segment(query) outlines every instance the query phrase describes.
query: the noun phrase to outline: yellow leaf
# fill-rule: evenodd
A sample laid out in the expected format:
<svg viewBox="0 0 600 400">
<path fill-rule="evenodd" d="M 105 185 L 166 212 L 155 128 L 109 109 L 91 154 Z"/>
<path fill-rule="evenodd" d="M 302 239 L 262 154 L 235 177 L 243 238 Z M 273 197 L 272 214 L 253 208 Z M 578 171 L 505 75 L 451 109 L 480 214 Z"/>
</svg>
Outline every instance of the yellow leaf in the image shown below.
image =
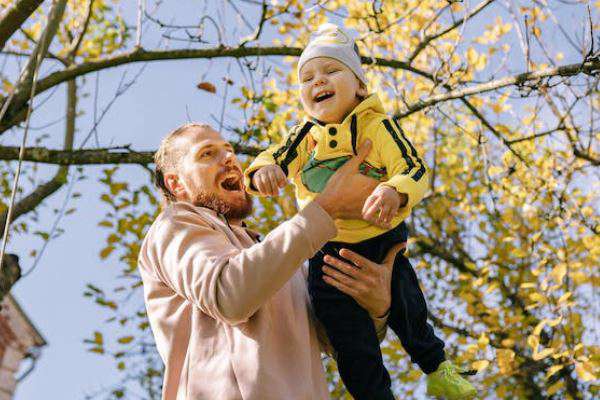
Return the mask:
<svg viewBox="0 0 600 400">
<path fill-rule="evenodd" d="M 593 374 L 593 369 L 591 363 L 589 362 L 576 362 L 575 366 L 576 372 L 580 379 L 585 382 L 591 381 L 597 379 L 594 373 Z"/>
<path fill-rule="evenodd" d="M 548 324 L 550 327 L 554 327 L 558 325 L 562 320 L 562 316 L 560 316 L 552 320 L 548 320 Z"/>
<path fill-rule="evenodd" d="M 501 373 L 506 374 L 512 371 L 512 365 L 515 355 L 514 351 L 507 349 L 497 349 L 496 352 L 497 359 L 499 368 Z"/>
<path fill-rule="evenodd" d="M 571 272 L 569 275 L 575 284 L 580 285 L 583 283 L 587 282 L 588 278 L 586 274 L 584 272 L 578 271 L 576 272 Z"/>
<path fill-rule="evenodd" d="M 534 329 L 532 335 L 539 336 L 545 325 L 546 325 L 548 321 L 547 319 L 544 319 L 538 323 Z"/>
<path fill-rule="evenodd" d="M 487 360 L 479 360 L 472 363 L 472 368 L 476 369 L 479 372 L 483 371 L 485 369 L 489 366 L 490 362 Z"/>
<path fill-rule="evenodd" d="M 530 294 L 529 297 L 531 301 L 545 303 L 546 299 L 545 298 L 542 294 L 535 292 L 534 292 Z"/>
<path fill-rule="evenodd" d="M 554 267 L 550 274 L 556 283 L 561 284 L 563 279 L 566 274 L 567 270 L 566 264 L 564 263 L 560 263 Z"/>
<path fill-rule="evenodd" d="M 539 338 L 538 336 L 530 335 L 527 339 L 527 344 L 532 348 L 534 353 L 538 351 L 537 350 L 539 346 Z"/>
<path fill-rule="evenodd" d="M 553 395 L 559 391 L 560 389 L 564 387 L 564 382 L 563 380 L 559 380 L 554 384 L 550 386 L 547 390 L 547 394 L 549 395 Z"/>
<path fill-rule="evenodd" d="M 122 336 L 119 340 L 118 338 L 118 342 L 122 344 L 127 344 L 133 341 L 134 337 L 132 336 L 127 336 L 123 337 Z"/>
<path fill-rule="evenodd" d="M 539 352 L 534 352 L 532 356 L 532 358 L 536 361 L 538 361 L 545 358 L 549 356 L 555 352 L 555 349 L 550 347 L 551 348 L 547 348 Z"/>
<path fill-rule="evenodd" d="M 523 289 L 536 288 L 537 286 L 537 284 L 533 282 L 525 282 L 520 285 L 520 287 Z"/>
<path fill-rule="evenodd" d="M 565 302 L 571 297 L 572 293 L 573 292 L 568 292 L 564 294 L 558 299 L 558 304 L 561 304 Z"/>
<path fill-rule="evenodd" d="M 489 338 L 484 334 L 486 333 L 482 333 L 479 338 L 478 341 L 478 345 L 480 349 L 484 350 L 489 343 Z"/>
<path fill-rule="evenodd" d="M 501 167 L 497 166 L 491 166 L 488 168 L 488 172 L 489 176 L 493 177 L 498 175 L 502 173 L 505 170 Z"/>
<path fill-rule="evenodd" d="M 564 365 L 560 364 L 562 365 L 554 365 L 549 368 L 546 373 L 546 379 L 553 375 L 564 368 Z"/>
</svg>

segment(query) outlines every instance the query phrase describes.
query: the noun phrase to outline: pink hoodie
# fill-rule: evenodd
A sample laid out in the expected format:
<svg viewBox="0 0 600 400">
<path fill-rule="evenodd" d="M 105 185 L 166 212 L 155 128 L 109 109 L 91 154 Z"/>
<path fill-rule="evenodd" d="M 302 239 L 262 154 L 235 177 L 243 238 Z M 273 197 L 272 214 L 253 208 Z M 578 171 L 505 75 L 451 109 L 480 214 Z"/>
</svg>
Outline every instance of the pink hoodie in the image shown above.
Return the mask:
<svg viewBox="0 0 600 400">
<path fill-rule="evenodd" d="M 165 364 L 163 400 L 203 399 L 235 400 L 279 400 L 283 399 L 316 400 L 329 398 L 320 352 L 321 348 L 311 318 L 305 280 L 301 265 L 337 233 L 331 217 L 317 203 L 311 203 L 296 215 L 268 234 L 259 244 L 244 227 L 230 225 L 212 210 L 177 201 L 165 209 L 151 226 L 140 251 L 139 268 L 144 285 L 145 303 L 158 350 Z"/>
</svg>

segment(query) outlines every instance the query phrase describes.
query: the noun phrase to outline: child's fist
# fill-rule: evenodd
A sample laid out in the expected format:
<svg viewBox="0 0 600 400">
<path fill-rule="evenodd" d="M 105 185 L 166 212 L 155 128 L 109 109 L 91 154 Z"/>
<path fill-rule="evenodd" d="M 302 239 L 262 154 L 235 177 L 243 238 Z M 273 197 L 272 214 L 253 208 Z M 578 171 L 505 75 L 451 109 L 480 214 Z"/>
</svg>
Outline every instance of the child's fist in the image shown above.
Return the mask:
<svg viewBox="0 0 600 400">
<path fill-rule="evenodd" d="M 390 224 L 392 219 L 397 213 L 401 203 L 401 199 L 399 193 L 393 188 L 386 186 L 378 186 L 365 201 L 362 211 L 363 219 L 375 225 L 385 228 L 391 228 Z"/>
<path fill-rule="evenodd" d="M 274 196 L 279 194 L 279 189 L 285 187 L 287 183 L 287 179 L 282 169 L 277 165 L 268 165 L 259 169 L 253 174 L 252 181 L 254 187 L 258 190 L 260 194 Z"/>
</svg>

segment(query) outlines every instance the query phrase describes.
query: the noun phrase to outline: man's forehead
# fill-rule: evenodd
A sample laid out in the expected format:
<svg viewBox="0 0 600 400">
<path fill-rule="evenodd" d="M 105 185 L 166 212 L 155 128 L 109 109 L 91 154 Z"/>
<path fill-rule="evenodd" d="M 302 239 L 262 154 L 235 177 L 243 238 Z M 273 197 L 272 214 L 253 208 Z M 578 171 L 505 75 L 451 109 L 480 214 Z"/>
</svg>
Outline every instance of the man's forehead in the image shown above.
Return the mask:
<svg viewBox="0 0 600 400">
<path fill-rule="evenodd" d="M 179 137 L 180 145 L 186 146 L 190 148 L 204 147 L 205 145 L 221 143 L 226 141 L 218 132 L 213 129 L 209 127 L 192 127 Z"/>
</svg>

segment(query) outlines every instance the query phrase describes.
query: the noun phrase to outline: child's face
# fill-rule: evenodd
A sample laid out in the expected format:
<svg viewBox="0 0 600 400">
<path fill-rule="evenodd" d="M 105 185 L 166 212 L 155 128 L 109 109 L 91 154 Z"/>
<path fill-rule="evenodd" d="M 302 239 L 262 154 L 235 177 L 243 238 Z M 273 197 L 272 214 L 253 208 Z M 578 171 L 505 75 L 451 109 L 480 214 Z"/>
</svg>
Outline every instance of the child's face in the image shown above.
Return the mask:
<svg viewBox="0 0 600 400">
<path fill-rule="evenodd" d="M 342 63 L 334 59 L 325 57 L 319 57 L 310 60 L 303 66 L 300 72 L 300 93 L 301 101 L 305 111 L 312 117 L 324 123 L 339 123 L 362 101 L 356 96 L 366 96 L 366 89 L 351 70 Z"/>
</svg>

